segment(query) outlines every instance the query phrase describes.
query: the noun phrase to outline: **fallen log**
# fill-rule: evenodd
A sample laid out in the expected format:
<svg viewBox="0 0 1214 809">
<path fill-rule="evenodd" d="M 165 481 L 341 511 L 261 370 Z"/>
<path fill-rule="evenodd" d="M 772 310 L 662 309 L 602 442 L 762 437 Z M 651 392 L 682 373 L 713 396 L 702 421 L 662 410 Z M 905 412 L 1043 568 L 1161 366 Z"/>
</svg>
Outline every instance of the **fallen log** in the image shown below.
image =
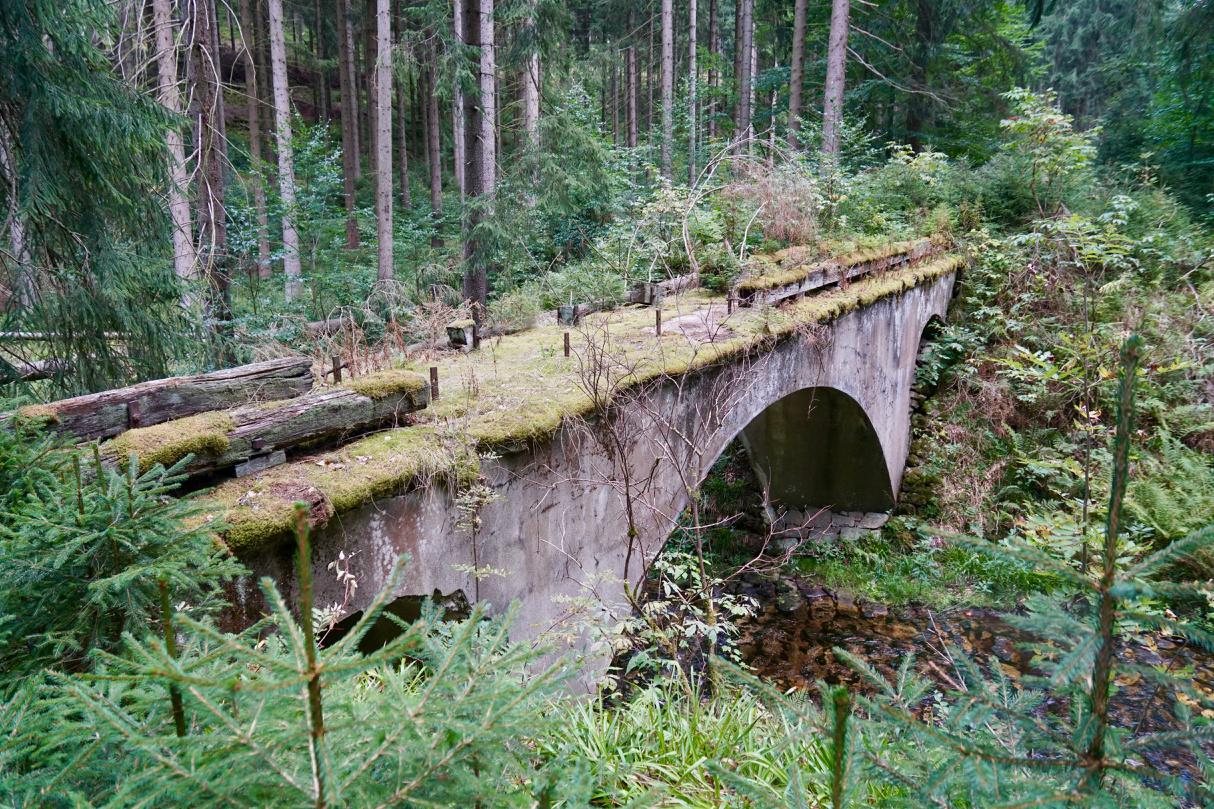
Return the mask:
<svg viewBox="0 0 1214 809">
<path fill-rule="evenodd" d="M 195 456 L 184 468 L 187 475 L 194 476 L 242 465 L 251 473 L 285 461 L 285 450 L 361 432 L 373 427 L 398 424 L 405 415 L 425 407 L 430 402 L 430 385 L 421 375 L 400 370 L 382 372 L 354 379 L 340 386 L 310 393 L 293 399 L 195 415 L 188 418 L 129 431 L 101 445 L 102 460 L 121 465 L 132 452 L 139 457 L 141 470 L 159 463 L 169 466 L 192 452 Z"/>
<path fill-rule="evenodd" d="M 13 366 L 22 381 L 28 382 L 49 379 L 60 373 L 67 373 L 71 367 L 67 360 L 55 358 L 57 359 L 37 360 L 14 364 Z"/>
<path fill-rule="evenodd" d="M 18 417 L 42 420 L 51 431 L 88 440 L 112 438 L 134 427 L 144 427 L 171 421 L 209 411 L 222 410 L 252 402 L 289 399 L 310 391 L 312 387 L 311 360 L 305 357 L 286 357 L 188 377 L 176 377 L 146 382 L 128 387 L 23 408 L 17 412 Z M 3 414 L 0 418 L 6 420 L 13 414 Z"/>
</svg>

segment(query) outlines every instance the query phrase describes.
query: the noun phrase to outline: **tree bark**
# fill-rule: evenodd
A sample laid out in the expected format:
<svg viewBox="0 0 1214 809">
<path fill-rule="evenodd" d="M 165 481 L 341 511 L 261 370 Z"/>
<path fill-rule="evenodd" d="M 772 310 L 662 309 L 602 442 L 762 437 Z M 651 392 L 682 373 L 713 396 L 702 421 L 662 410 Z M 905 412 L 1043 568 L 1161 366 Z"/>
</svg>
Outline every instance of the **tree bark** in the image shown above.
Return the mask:
<svg viewBox="0 0 1214 809">
<path fill-rule="evenodd" d="M 484 321 L 486 310 L 489 265 L 491 260 L 482 230 L 484 219 L 492 213 L 492 199 L 496 186 L 495 148 L 496 144 L 496 99 L 493 0 L 466 0 L 463 42 L 479 47 L 478 92 L 465 98 L 466 171 L 465 182 L 470 204 L 465 208 L 464 225 L 464 297 L 471 302 L 474 318 L 478 324 Z"/>
<path fill-rule="evenodd" d="M 365 23 L 363 29 L 363 65 L 365 78 L 366 104 L 364 111 L 367 130 L 367 139 L 369 159 L 368 166 L 372 174 L 373 186 L 376 179 L 378 125 L 377 120 L 378 97 L 376 88 L 378 47 L 376 43 L 377 23 L 376 0 L 366 0 L 364 11 Z"/>
<path fill-rule="evenodd" d="M 245 62 L 245 87 L 247 100 L 251 166 L 254 174 L 253 193 L 257 227 L 257 277 L 264 282 L 271 278 L 271 267 L 268 222 L 263 171 L 261 104 L 256 59 L 254 55 L 255 46 L 251 38 L 256 30 L 252 20 L 250 0 L 240 0 L 243 57 Z"/>
<path fill-rule="evenodd" d="M 830 166 L 837 166 L 840 149 L 841 125 L 847 50 L 847 42 L 850 8 L 850 0 L 833 0 L 828 46 L 826 78 L 824 92 L 823 131 L 822 152 Z"/>
<path fill-rule="evenodd" d="M 753 0 L 740 0 L 740 18 L 738 25 L 740 36 L 737 49 L 736 62 L 738 68 L 737 81 L 738 100 L 735 127 L 737 140 L 736 152 L 742 154 L 743 144 L 750 135 L 752 113 L 753 81 L 752 69 L 754 52 Z"/>
<path fill-rule="evenodd" d="M 462 80 L 462 70 L 456 69 L 454 80 L 452 110 L 453 151 L 454 175 L 462 203 L 466 191 L 466 138 L 465 103 Z M 464 19 L 465 0 L 455 0 L 453 12 L 453 33 L 457 48 L 465 42 L 466 26 Z"/>
<path fill-rule="evenodd" d="M 539 43 L 539 32 L 537 26 L 537 0 L 528 0 L 528 18 L 525 24 L 524 36 L 529 38 L 521 79 L 521 101 L 522 113 L 521 130 L 524 137 L 524 148 L 531 148 L 538 144 L 538 125 L 540 113 L 542 79 Z"/>
<path fill-rule="evenodd" d="M 315 104 L 318 120 L 325 121 L 329 118 L 327 106 L 327 71 L 323 64 L 325 58 L 324 53 L 323 22 L 321 0 L 315 0 L 314 7 L 313 43 L 316 66 Z"/>
<path fill-rule="evenodd" d="M 283 206 L 282 224 L 283 234 L 285 282 L 285 300 L 292 303 L 301 293 L 302 287 L 299 238 L 295 223 L 296 194 L 291 137 L 291 111 L 287 76 L 283 11 L 283 0 L 269 0 L 269 18 L 272 78 L 273 83 L 280 195 Z"/>
<path fill-rule="evenodd" d="M 698 25 L 697 14 L 697 0 L 688 0 L 688 50 L 689 134 L 688 165 L 688 185 L 694 187 L 696 183 L 696 155 L 698 131 L 697 100 L 698 81 L 697 66 Z"/>
<path fill-rule="evenodd" d="M 438 62 L 437 46 L 432 43 L 430 51 L 430 63 L 428 67 L 427 94 L 426 98 L 427 146 L 431 210 L 433 229 L 431 240 L 431 247 L 437 249 L 444 247 L 443 228 L 442 159 L 440 118 L 437 88 Z"/>
<path fill-rule="evenodd" d="M 708 43 L 711 67 L 707 76 L 709 92 L 711 99 L 707 112 L 707 136 L 709 140 L 715 139 L 717 135 L 717 125 L 716 116 L 718 103 L 716 96 L 716 91 L 719 85 L 719 73 L 716 67 L 717 58 L 721 52 L 719 28 L 718 0 L 709 0 Z"/>
<path fill-rule="evenodd" d="M 355 210 L 356 201 L 354 183 L 359 173 L 358 164 L 356 94 L 354 87 L 351 56 L 352 40 L 349 29 L 347 0 L 337 0 L 337 26 L 339 46 L 339 80 L 343 174 L 343 194 L 346 213 L 346 245 L 348 249 L 358 248 L 360 240 Z"/>
<path fill-rule="evenodd" d="M 409 107 L 408 101 L 409 81 L 403 78 L 396 82 L 397 96 L 397 118 L 399 134 L 398 149 L 399 175 L 402 210 L 408 211 L 412 209 L 409 178 L 408 135 L 408 117 L 405 112 Z M 399 1 L 395 4 L 398 34 L 396 40 L 398 47 L 403 47 L 405 39 L 404 17 L 400 14 Z"/>
<path fill-rule="evenodd" d="M 377 225 L 378 281 L 392 280 L 394 276 L 393 225 L 392 119 L 391 28 L 390 0 L 376 0 L 376 51 L 374 84 L 376 93 L 375 117 L 376 131 L 376 171 L 375 196 Z"/>
<path fill-rule="evenodd" d="M 344 27 L 345 32 L 343 52 L 349 84 L 349 92 L 350 130 L 354 172 L 351 180 L 361 179 L 361 161 L 362 147 L 360 90 L 358 73 L 356 68 L 355 53 L 354 26 L 350 17 L 351 8 L 349 0 L 338 0 L 345 16 Z M 343 103 L 343 111 L 347 107 Z"/>
<path fill-rule="evenodd" d="M 800 117 L 802 106 L 802 89 L 804 77 L 804 57 L 808 0 L 795 0 L 793 35 L 791 59 L 787 141 L 789 148 L 795 150 L 799 148 L 798 134 L 800 130 Z"/>
<path fill-rule="evenodd" d="M 197 154 L 196 179 L 196 211 L 201 269 L 208 282 L 208 315 L 217 324 L 230 318 L 230 279 L 228 275 L 226 217 L 224 190 L 228 162 L 223 93 L 220 73 L 219 40 L 215 0 L 194 0 L 192 57 L 195 85 Z"/>
<path fill-rule="evenodd" d="M 192 281 L 198 278 L 198 264 L 193 242 L 190 208 L 187 196 L 190 180 L 185 157 L 184 140 L 179 126 L 175 121 L 165 134 L 170 162 L 170 185 L 168 191 L 169 209 L 173 227 L 174 265 L 176 275 L 183 281 Z M 177 72 L 177 49 L 174 35 L 170 0 L 154 0 L 152 6 L 158 76 L 158 99 L 175 117 L 182 114 Z M 242 0 L 242 10 L 247 11 L 248 0 Z M 15 249 L 14 254 L 24 251 Z"/>
<path fill-rule="evenodd" d="M 630 43 L 625 52 L 625 66 L 627 91 L 627 134 L 626 145 L 630 148 L 636 148 L 639 140 L 638 102 L 639 92 L 639 84 L 637 52 L 635 41 L 637 27 L 635 10 L 630 10 L 628 16 L 628 24 Z"/>
<path fill-rule="evenodd" d="M 673 0 L 662 0 L 661 9 L 661 40 L 662 86 L 661 92 L 662 116 L 661 166 L 663 176 L 673 182 L 673 168 L 671 146 L 673 135 L 674 71 L 673 30 Z"/>
</svg>

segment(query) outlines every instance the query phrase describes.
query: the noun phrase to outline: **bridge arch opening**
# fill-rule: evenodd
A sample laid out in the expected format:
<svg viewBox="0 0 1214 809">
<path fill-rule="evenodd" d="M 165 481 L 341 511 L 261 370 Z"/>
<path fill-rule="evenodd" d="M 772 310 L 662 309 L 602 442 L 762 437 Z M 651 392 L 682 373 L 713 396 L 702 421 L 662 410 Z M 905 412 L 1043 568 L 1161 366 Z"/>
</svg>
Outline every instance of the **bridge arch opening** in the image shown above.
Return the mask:
<svg viewBox="0 0 1214 809">
<path fill-rule="evenodd" d="M 885 457 L 877 433 L 864 409 L 848 394 L 831 387 L 810 387 L 788 394 L 770 405 L 744 428 L 739 436 L 749 455 L 762 485 L 768 490 L 771 501 L 789 508 L 829 508 L 834 511 L 883 512 L 896 505 Z"/>
</svg>

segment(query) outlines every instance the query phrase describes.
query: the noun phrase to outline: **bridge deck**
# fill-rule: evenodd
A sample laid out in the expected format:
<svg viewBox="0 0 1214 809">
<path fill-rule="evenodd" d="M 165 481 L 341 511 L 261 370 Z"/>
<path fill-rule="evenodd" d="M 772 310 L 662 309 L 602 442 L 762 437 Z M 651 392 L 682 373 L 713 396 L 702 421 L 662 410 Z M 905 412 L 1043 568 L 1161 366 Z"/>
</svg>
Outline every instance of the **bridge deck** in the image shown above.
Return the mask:
<svg viewBox="0 0 1214 809">
<path fill-rule="evenodd" d="M 477 478 L 481 453 L 506 452 L 555 433 L 565 418 L 586 415 L 595 410 L 595 390 L 614 390 L 705 366 L 723 358 L 756 350 L 809 324 L 829 322 L 861 307 L 954 272 L 962 264 L 958 256 L 946 255 L 855 280 L 843 288 L 826 289 L 776 308 L 765 306 L 728 310 L 725 298 L 697 289 L 667 299 L 662 306 L 662 335 L 656 337 L 653 308 L 624 308 L 590 316 L 575 328 L 551 325 L 504 337 L 484 340 L 478 353 L 445 355 L 439 359 L 405 367 L 424 373 L 431 364 L 439 368 L 441 397 L 415 416 L 418 423 L 369 435 L 341 447 L 218 486 L 203 501 L 206 519 L 223 519 L 229 527 L 223 537 L 232 550 L 241 554 L 274 543 L 289 534 L 295 501 L 309 502 L 315 523 L 325 524 L 332 516 L 400 492 L 414 482 L 434 475 L 465 482 Z M 572 357 L 563 355 L 564 331 L 571 331 Z"/>
</svg>

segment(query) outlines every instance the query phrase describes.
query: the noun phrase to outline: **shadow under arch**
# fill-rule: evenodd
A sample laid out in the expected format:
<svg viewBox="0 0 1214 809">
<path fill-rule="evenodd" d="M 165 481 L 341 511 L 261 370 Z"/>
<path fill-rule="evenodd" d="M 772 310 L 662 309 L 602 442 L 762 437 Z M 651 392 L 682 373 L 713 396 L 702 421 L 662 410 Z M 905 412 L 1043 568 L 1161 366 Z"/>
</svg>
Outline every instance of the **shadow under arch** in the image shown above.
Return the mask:
<svg viewBox="0 0 1214 809">
<path fill-rule="evenodd" d="M 870 419 L 858 402 L 846 393 L 831 387 L 809 387 L 791 393 L 771 404 L 745 427 L 739 435 L 763 484 L 768 488 L 771 501 L 792 508 L 829 507 L 836 511 L 889 511 L 896 503 L 882 446 Z"/>
</svg>

